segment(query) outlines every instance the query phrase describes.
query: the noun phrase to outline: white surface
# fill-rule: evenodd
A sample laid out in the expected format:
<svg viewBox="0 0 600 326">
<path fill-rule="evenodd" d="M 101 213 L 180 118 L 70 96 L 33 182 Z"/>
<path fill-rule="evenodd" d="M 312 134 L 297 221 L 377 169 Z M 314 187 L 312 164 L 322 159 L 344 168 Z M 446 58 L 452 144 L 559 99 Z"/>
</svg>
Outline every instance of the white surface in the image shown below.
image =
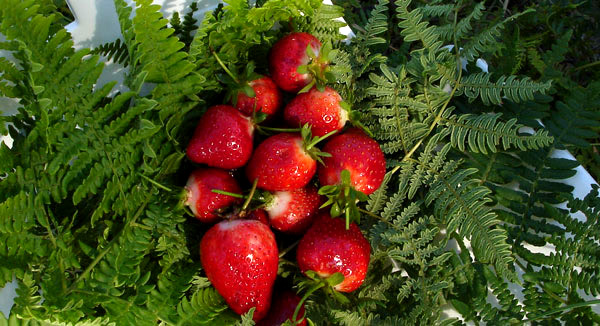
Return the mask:
<svg viewBox="0 0 600 326">
<path fill-rule="evenodd" d="M 93 47 L 104 43 L 111 42 L 121 37 L 119 24 L 113 1 L 107 0 L 72 0 L 68 2 L 77 20 L 66 27 L 71 33 L 76 48 Z M 583 166 L 578 166 L 576 175 L 566 180 L 564 182 L 575 187 L 574 196 L 582 199 L 591 189 L 591 185 L 596 183 Z M 166 18 L 170 18 L 174 11 L 181 13 L 195 0 L 154 0 L 154 3 L 162 5 L 162 11 Z M 7 317 L 15 295 L 16 282 L 13 281 L 0 291 L 0 310 Z M 108 63 L 98 83 L 101 85 L 112 80 L 123 81 L 125 70 L 119 65 Z M 205 0 L 199 2 L 199 10 L 195 16 L 201 23 L 204 12 L 212 10 L 218 5 L 218 0 Z M 0 109 L 4 115 L 15 114 L 18 103 L 11 99 L 0 98 Z M 573 156 L 566 151 L 555 151 L 552 157 L 562 157 L 575 160 Z M 551 247 L 534 247 L 530 249 L 547 255 L 553 251 Z M 352 30 L 347 26 L 339 30 L 349 38 L 353 37 Z M 445 312 L 448 317 L 461 317 L 449 306 Z M 487 63 L 479 58 L 476 65 L 485 72 L 487 69 Z M 523 298 L 521 291 L 518 287 L 512 287 L 511 291 L 521 299 Z M 5 141 L 8 145 L 12 145 L 12 140 L 1 136 L 0 141 Z M 600 307 L 592 308 L 600 314 Z M 582 295 L 586 299 L 592 299 L 592 296 Z M 6 56 L 5 52 L 0 51 L 0 56 Z M 332 4 L 330 0 L 324 0 L 324 3 Z M 126 0 L 129 4 L 133 1 Z M 4 38 L 0 34 L 0 39 Z"/>
</svg>

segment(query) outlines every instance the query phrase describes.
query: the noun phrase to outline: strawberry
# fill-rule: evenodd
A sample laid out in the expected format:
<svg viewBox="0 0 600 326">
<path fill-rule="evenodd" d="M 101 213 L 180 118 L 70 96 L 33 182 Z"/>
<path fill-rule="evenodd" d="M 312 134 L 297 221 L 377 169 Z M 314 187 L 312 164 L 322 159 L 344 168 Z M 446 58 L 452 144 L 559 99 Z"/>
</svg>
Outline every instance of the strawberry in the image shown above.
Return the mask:
<svg viewBox="0 0 600 326">
<path fill-rule="evenodd" d="M 276 113 L 281 106 L 283 102 L 282 94 L 281 93 L 272 79 L 266 76 L 248 82 L 248 84 L 252 89 L 254 94 L 247 95 L 244 91 L 238 91 L 235 103 L 232 102 L 235 107 L 246 115 L 251 116 L 254 111 L 263 113 L 269 116 L 271 116 Z"/>
<path fill-rule="evenodd" d="M 322 44 L 317 38 L 307 33 L 297 32 L 286 35 L 275 43 L 271 49 L 269 56 L 269 69 L 275 83 L 282 89 L 289 92 L 297 92 L 307 87 L 312 87 L 318 80 L 321 84 L 329 78 L 327 69 L 331 47 L 330 45 L 322 49 Z"/>
<path fill-rule="evenodd" d="M 332 288 L 340 292 L 351 292 L 357 289 L 362 283 L 366 276 L 370 258 L 370 245 L 355 223 L 351 223 L 349 229 L 346 229 L 344 220 L 339 218 L 333 218 L 327 213 L 321 213 L 299 242 L 297 249 L 297 259 L 300 270 L 305 274 L 311 270 L 324 279 L 338 272 L 343 274 L 344 280 Z"/>
<path fill-rule="evenodd" d="M 237 220 L 220 222 L 207 231 L 200 243 L 200 256 L 202 266 L 210 282 L 224 299 L 232 310 L 238 314 L 243 314 L 255 306 L 253 318 L 257 322 L 267 314 L 270 306 L 273 286 L 277 275 L 278 265 L 278 250 L 273 232 L 264 224 L 255 220 L 241 220 Z"/>
<path fill-rule="evenodd" d="M 240 192 L 241 190 L 236 180 L 226 171 L 214 168 L 202 168 L 192 172 L 188 179 L 186 186 L 186 198 L 185 205 L 189 206 L 195 217 L 201 221 L 207 223 L 211 223 L 216 222 L 219 218 L 217 212 L 221 209 L 240 202 L 240 200 L 236 198 L 221 194 L 213 193 L 213 189 L 231 192 Z"/>
<path fill-rule="evenodd" d="M 320 185 L 333 185 L 340 184 L 342 180 L 341 173 L 344 170 L 348 170 L 350 174 L 350 183 L 355 189 L 367 195 L 372 193 L 381 186 L 386 170 L 386 164 L 383 152 L 376 141 L 366 135 L 362 130 L 356 128 L 352 128 L 342 134 L 334 135 L 324 146 L 322 150 L 332 155 L 324 158 L 324 165 L 319 167 L 318 174 Z"/>
<path fill-rule="evenodd" d="M 300 302 L 301 298 L 297 296 L 294 292 L 288 290 L 283 292 L 276 292 L 273 298 L 271 307 L 266 317 L 256 324 L 256 326 L 279 326 L 287 320 L 291 320 L 297 306 Z M 302 304 L 295 321 L 302 320 L 302 321 L 293 325 L 306 326 L 307 322 L 304 318 L 305 311 L 304 304 Z"/>
<path fill-rule="evenodd" d="M 309 185 L 305 187 L 293 190 L 283 191 L 277 191 L 272 193 L 270 202 L 266 205 L 265 209 L 269 216 L 271 226 L 276 229 L 284 233 L 299 234 L 304 232 L 311 224 L 322 202 L 316 188 L 313 186 Z"/>
<path fill-rule="evenodd" d="M 246 174 L 248 179 L 252 181 L 258 179 L 258 188 L 270 191 L 281 191 L 297 189 L 304 187 L 309 182 L 316 172 L 316 161 L 320 160 L 320 156 L 326 156 L 327 154 L 320 151 L 315 147 L 316 143 L 326 138 L 327 135 L 323 137 L 316 137 L 312 138 L 309 126 L 304 126 L 301 134 L 293 133 L 281 133 L 269 137 L 257 146 L 246 168 Z"/>
<path fill-rule="evenodd" d="M 268 226 L 270 225 L 269 220 L 265 211 L 266 210 L 260 209 L 256 209 L 251 211 L 243 218 L 250 220 L 256 220 Z"/>
<path fill-rule="evenodd" d="M 299 94 L 288 103 L 284 110 L 284 120 L 291 126 L 301 126 L 307 123 L 310 124 L 313 135 L 322 136 L 334 130 L 341 130 L 349 119 L 348 106 L 342 99 L 338 92 L 327 86 L 323 91 L 319 91 L 316 87 L 312 87 L 308 92 Z"/>
<path fill-rule="evenodd" d="M 250 119 L 233 107 L 228 105 L 217 105 L 209 108 L 201 118 L 189 143 L 186 151 L 189 159 L 196 163 L 202 163 L 214 167 L 226 169 L 232 169 L 241 167 L 245 165 L 252 154 L 254 126 Z"/>
</svg>

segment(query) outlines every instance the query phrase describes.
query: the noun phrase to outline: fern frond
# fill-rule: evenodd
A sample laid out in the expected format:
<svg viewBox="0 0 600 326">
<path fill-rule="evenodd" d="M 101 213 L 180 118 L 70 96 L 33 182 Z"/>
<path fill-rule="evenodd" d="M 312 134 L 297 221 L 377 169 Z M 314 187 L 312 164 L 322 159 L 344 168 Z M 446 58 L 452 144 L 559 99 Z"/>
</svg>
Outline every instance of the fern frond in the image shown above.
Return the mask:
<svg viewBox="0 0 600 326">
<path fill-rule="evenodd" d="M 533 10 L 525 10 L 525 11 L 515 14 L 501 21 L 479 33 L 468 41 L 463 47 L 460 53 L 462 58 L 463 57 L 469 61 L 473 61 L 482 53 L 490 51 L 494 49 L 499 37 L 501 36 L 501 32 L 507 23 L 514 20 L 519 17 L 531 12 Z"/>
<path fill-rule="evenodd" d="M 444 122 L 450 129 L 450 141 L 453 147 L 457 147 L 461 151 L 465 151 L 465 143 L 469 145 L 469 150 L 476 153 L 480 152 L 487 155 L 488 150 L 495 153 L 500 143 L 503 150 L 508 150 L 511 146 L 515 146 L 521 150 L 532 149 L 536 149 L 547 146 L 552 143 L 553 137 L 549 136 L 547 130 L 540 130 L 532 135 L 520 135 L 518 130 L 524 126 L 517 124 L 517 119 L 513 118 L 505 122 L 497 120 L 502 116 L 499 114 L 483 114 L 479 115 L 465 114 L 458 116 L 453 116 Z"/>
<path fill-rule="evenodd" d="M 525 77 L 520 80 L 515 76 L 502 76 L 495 82 L 490 82 L 490 74 L 482 72 L 470 75 L 462 78 L 458 87 L 458 91 L 466 96 L 471 100 L 473 100 L 479 97 L 485 105 L 493 104 L 497 105 L 502 104 L 504 98 L 514 102 L 521 102 L 534 99 L 534 93 L 539 92 L 543 94 L 550 89 L 551 81 L 540 83 L 532 81 L 529 77 Z"/>
<path fill-rule="evenodd" d="M 125 67 L 127 67 L 129 60 L 129 50 L 126 44 L 122 43 L 121 39 L 117 39 L 116 41 L 103 44 L 93 49 L 90 53 L 103 55 L 109 60 L 113 60 L 113 62 L 123 65 Z"/>
<path fill-rule="evenodd" d="M 421 7 L 409 11 L 408 7 L 411 1 L 409 0 L 395 0 L 397 17 L 400 21 L 398 25 L 402 30 L 400 35 L 403 35 L 406 42 L 420 41 L 423 45 L 423 49 L 428 51 L 430 53 L 435 53 L 442 47 L 442 42 L 439 37 L 434 26 L 430 26 L 427 22 L 423 21 L 423 15 Z"/>
</svg>

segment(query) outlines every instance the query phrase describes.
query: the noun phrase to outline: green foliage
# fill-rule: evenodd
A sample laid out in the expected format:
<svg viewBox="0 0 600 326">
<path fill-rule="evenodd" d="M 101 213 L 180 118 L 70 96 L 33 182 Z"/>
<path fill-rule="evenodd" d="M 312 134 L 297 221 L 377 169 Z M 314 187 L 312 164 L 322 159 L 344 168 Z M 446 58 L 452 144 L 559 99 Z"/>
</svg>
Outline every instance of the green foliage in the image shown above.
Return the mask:
<svg viewBox="0 0 600 326">
<path fill-rule="evenodd" d="M 444 319 L 443 311 L 450 304 L 465 320 L 493 324 L 557 322 L 591 324 L 599 320 L 585 294 L 600 295 L 598 244 L 598 187 L 582 200 L 568 197 L 573 188 L 561 182 L 575 174 L 576 161 L 554 157 L 555 149 L 583 150 L 594 148 L 600 125 L 600 82 L 577 86 L 563 65 L 572 53 L 573 28 L 552 30 L 557 36 L 547 49 L 538 38 L 527 39 L 511 26 L 534 15 L 525 9 L 507 18 L 487 19 L 494 10 L 466 0 L 447 5 L 438 0 L 426 5 L 404 1 L 373 0 L 369 11 L 355 1 L 350 5 L 361 10 L 361 26 L 355 26 L 356 37 L 346 44 L 339 32 L 343 8 L 312 1 L 259 1 L 255 7 L 242 0 L 233 0 L 205 16 L 200 28 L 192 15 L 199 9 L 194 2 L 182 19 L 178 13 L 168 20 L 150 0 L 135 0 L 135 11 L 122 0 L 114 0 L 123 38 L 91 50 L 75 50 L 54 1 L 0 0 L 0 32 L 7 37 L 0 45 L 12 58 L 0 58 L 0 95 L 18 100 L 18 114 L 0 117 L 0 134 L 13 137 L 13 147 L 0 144 L 0 285 L 18 279 L 18 296 L 8 319 L 0 315 L 0 325 L 253 325 L 252 312 L 240 317 L 234 314 L 207 280 L 197 259 L 197 243 L 207 228 L 187 219 L 179 193 L 187 171 L 194 167 L 185 159 L 184 149 L 194 123 L 206 107 L 220 101 L 225 88 L 216 77 L 221 71 L 213 52 L 228 66 L 240 71 L 252 60 L 258 71 L 266 71 L 268 48 L 289 30 L 307 31 L 332 45 L 334 86 L 352 107 L 360 124 L 370 129 L 386 155 L 388 169 L 382 187 L 368 197 L 329 188 L 333 206 L 359 223 L 373 247 L 368 277 L 358 291 L 343 295 L 325 291 L 313 293 L 307 302 L 307 317 L 317 325 L 346 325 L 463 324 L 459 319 Z M 114 83 L 96 84 L 103 68 L 100 54 L 129 68 L 125 82 L 131 91 L 112 95 Z M 480 57 L 497 64 L 503 53 L 514 57 L 514 64 L 490 65 L 491 73 L 481 72 L 473 64 Z M 286 254 L 285 283 L 293 279 L 300 287 L 305 283 Z M 522 303 L 508 288 L 514 282 L 524 289 Z M 555 249 L 548 257 L 533 250 L 544 245 Z M 583 221 L 572 220 L 570 212 L 586 215 Z M 555 207 L 567 199 L 570 211 Z M 510 44 L 520 44 L 522 49 L 511 50 Z"/>
</svg>

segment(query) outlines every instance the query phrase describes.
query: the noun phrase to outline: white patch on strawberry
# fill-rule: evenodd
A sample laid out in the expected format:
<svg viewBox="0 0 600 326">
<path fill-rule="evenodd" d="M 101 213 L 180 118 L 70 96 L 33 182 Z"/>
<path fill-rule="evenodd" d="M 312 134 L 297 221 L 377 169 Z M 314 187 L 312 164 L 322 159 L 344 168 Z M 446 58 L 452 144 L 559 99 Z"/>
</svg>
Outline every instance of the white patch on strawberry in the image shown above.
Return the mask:
<svg viewBox="0 0 600 326">
<path fill-rule="evenodd" d="M 192 173 L 188 179 L 187 183 L 185 189 L 186 187 L 187 198 L 185 204 L 188 206 L 195 216 L 199 216 L 198 215 L 196 204 L 200 197 L 200 189 L 195 177 L 194 177 Z"/>
<path fill-rule="evenodd" d="M 221 231 L 225 231 L 230 229 L 235 228 L 241 224 L 248 222 L 251 222 L 247 220 L 234 220 L 232 221 L 223 221 L 218 224 L 218 226 Z"/>
<path fill-rule="evenodd" d="M 339 124 L 340 128 L 344 127 L 346 123 L 349 119 L 349 115 L 347 110 L 343 109 L 340 109 L 340 115 Z"/>
<path fill-rule="evenodd" d="M 273 194 L 273 200 L 271 204 L 266 210 L 271 220 L 275 220 L 279 218 L 288 210 L 290 201 L 291 201 L 292 197 L 291 193 L 287 191 L 278 191 Z"/>
</svg>

